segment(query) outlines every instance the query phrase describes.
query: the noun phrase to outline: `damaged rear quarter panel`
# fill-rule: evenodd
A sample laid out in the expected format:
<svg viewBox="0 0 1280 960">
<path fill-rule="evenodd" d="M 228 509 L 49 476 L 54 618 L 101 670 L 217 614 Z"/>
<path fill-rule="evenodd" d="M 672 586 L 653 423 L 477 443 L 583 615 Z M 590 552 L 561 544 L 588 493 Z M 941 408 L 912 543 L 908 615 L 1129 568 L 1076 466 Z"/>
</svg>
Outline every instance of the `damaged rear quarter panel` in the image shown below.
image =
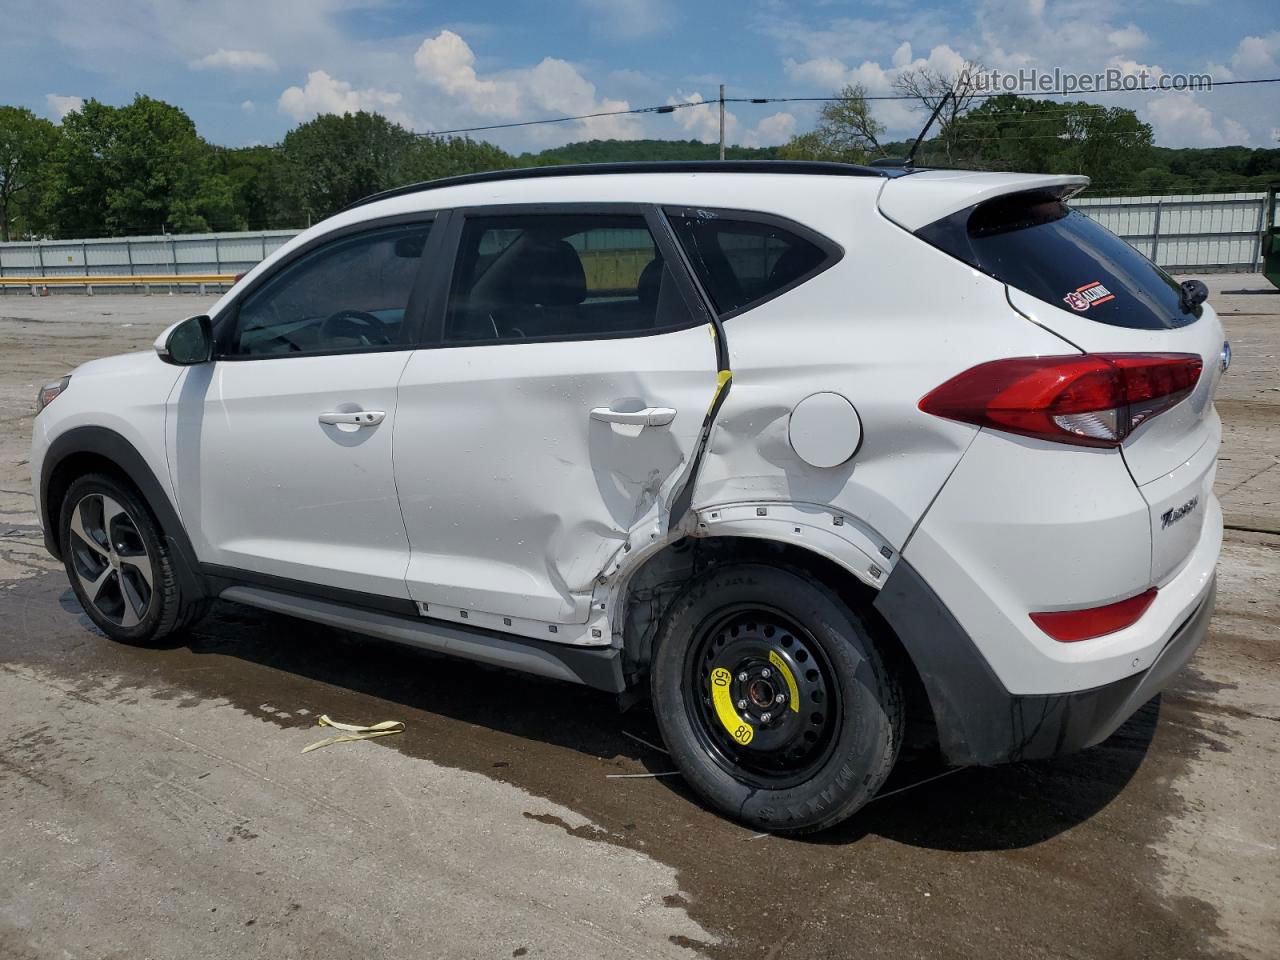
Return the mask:
<svg viewBox="0 0 1280 960">
<path fill-rule="evenodd" d="M 860 520 L 899 552 L 974 436 L 977 428 L 923 414 L 917 407 L 920 397 L 962 370 L 997 357 L 1074 351 L 1062 340 L 1022 319 L 1007 304 L 1003 285 L 926 245 L 876 212 L 875 193 L 858 184 L 790 216 L 842 244 L 846 255 L 833 268 L 771 301 L 725 322 L 734 380 L 733 389 L 715 424 L 693 499 L 696 510 L 743 501 L 825 504 Z M 833 468 L 813 468 L 793 453 L 788 436 L 789 416 L 797 403 L 819 390 L 840 393 L 855 406 L 862 425 L 862 445 L 851 459 Z"/>
</svg>

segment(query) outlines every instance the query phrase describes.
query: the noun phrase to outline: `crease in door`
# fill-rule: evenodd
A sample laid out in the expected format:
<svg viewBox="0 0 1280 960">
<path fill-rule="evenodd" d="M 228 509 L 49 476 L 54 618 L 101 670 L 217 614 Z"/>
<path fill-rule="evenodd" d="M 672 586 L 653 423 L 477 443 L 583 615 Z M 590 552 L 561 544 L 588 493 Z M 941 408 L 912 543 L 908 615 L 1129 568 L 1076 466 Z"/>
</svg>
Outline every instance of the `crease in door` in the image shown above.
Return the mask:
<svg viewBox="0 0 1280 960">
<path fill-rule="evenodd" d="M 397 507 L 405 534 L 406 552 L 402 578 L 406 596 L 412 596 L 408 578 L 413 552 L 413 546 L 404 512 L 403 503 L 400 493 L 396 464 L 396 455 L 398 444 L 399 420 L 398 411 L 401 383 L 404 373 L 416 350 L 408 350 L 396 380 L 394 395 L 395 406 L 392 411 L 391 478 L 396 497 Z"/>
</svg>

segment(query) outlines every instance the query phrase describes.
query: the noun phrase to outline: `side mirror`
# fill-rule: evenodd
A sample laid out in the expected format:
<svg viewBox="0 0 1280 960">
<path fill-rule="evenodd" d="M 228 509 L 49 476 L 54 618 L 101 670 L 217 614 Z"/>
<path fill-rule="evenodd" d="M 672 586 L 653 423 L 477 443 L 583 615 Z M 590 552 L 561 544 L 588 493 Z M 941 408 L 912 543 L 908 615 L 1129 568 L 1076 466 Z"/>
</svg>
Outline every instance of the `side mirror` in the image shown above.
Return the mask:
<svg viewBox="0 0 1280 960">
<path fill-rule="evenodd" d="M 173 325 L 164 331 L 153 344 L 159 358 L 167 363 L 184 366 L 204 363 L 212 359 L 213 349 L 213 335 L 211 318 L 205 314 L 188 318 Z"/>
</svg>

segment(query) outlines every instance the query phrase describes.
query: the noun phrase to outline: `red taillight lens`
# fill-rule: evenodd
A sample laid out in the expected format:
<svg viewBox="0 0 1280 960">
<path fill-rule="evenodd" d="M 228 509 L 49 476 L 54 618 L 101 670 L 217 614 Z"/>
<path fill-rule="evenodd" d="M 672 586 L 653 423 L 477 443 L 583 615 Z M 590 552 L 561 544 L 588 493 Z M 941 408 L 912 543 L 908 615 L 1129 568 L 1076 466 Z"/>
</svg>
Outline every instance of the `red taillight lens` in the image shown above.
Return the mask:
<svg viewBox="0 0 1280 960">
<path fill-rule="evenodd" d="M 1099 447 L 1117 447 L 1137 426 L 1188 396 L 1198 381 L 1203 364 L 1199 354 L 1102 354 L 1009 358 L 981 364 L 952 378 L 925 396 L 918 405 L 922 411 L 942 417 L 1047 440 Z"/>
<path fill-rule="evenodd" d="M 1053 612 L 1031 613 L 1030 618 L 1038 627 L 1055 640 L 1066 643 L 1086 640 L 1118 631 L 1132 625 L 1145 613 L 1157 595 L 1157 588 L 1152 588 L 1142 593 L 1118 602 L 1099 607 L 1080 610 Z"/>
</svg>

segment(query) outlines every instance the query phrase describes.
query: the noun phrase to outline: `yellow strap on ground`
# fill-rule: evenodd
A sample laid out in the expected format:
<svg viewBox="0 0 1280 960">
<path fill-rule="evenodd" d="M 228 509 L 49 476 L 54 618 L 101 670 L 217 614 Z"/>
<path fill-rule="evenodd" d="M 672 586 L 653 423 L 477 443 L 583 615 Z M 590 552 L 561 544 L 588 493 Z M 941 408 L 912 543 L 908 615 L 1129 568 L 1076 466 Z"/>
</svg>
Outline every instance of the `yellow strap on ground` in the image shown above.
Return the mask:
<svg viewBox="0 0 1280 960">
<path fill-rule="evenodd" d="M 307 746 L 300 752 L 305 753 L 336 743 L 364 740 L 396 734 L 404 732 L 406 728 L 402 721 L 386 721 L 369 726 L 350 724 L 335 721 L 326 715 L 321 715 L 316 723 L 320 726 L 326 726 L 348 732 L 345 734 L 327 738 Z"/>
</svg>

